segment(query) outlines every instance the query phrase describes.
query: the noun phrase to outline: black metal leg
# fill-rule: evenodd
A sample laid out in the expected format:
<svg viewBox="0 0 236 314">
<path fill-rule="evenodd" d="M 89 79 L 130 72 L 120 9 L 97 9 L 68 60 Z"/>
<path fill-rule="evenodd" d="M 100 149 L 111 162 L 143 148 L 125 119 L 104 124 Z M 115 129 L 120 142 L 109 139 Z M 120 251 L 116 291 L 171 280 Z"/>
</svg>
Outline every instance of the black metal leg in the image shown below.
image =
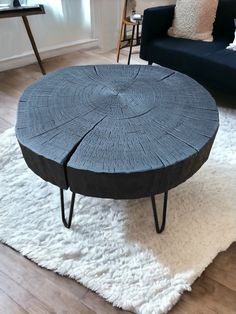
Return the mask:
<svg viewBox="0 0 236 314">
<path fill-rule="evenodd" d="M 132 34 L 130 44 L 130 48 L 128 60 L 128 66 L 130 63 L 131 56 L 132 52 L 133 44 L 135 29 L 135 24 L 132 28 Z"/>
<path fill-rule="evenodd" d="M 65 227 L 69 229 L 71 226 L 71 225 L 73 214 L 75 199 L 75 193 L 73 192 L 72 194 L 70 206 L 70 208 L 68 222 L 65 217 L 65 213 L 64 196 L 64 190 L 62 189 L 60 189 L 61 208 L 61 210 L 62 220 Z"/>
<path fill-rule="evenodd" d="M 139 23 L 137 26 L 136 40 L 136 45 L 140 45 L 139 38 Z"/>
<path fill-rule="evenodd" d="M 159 234 L 163 232 L 165 228 L 166 220 L 167 209 L 168 197 L 168 191 L 164 193 L 164 201 L 163 205 L 162 222 L 160 226 L 158 218 L 156 205 L 155 196 L 151 196 L 152 205 L 156 231 Z M 74 208 L 75 198 L 76 193 L 72 193 L 71 201 L 70 205 L 69 216 L 68 220 L 66 219 L 65 214 L 64 194 L 64 190 L 60 188 L 61 211 L 61 214 L 63 223 L 65 227 L 69 229 L 71 226 L 73 215 Z"/>
<path fill-rule="evenodd" d="M 125 23 L 124 28 L 124 32 L 123 41 L 126 41 L 127 39 L 127 26 Z"/>
<path fill-rule="evenodd" d="M 156 205 L 155 196 L 151 196 L 153 212 L 155 223 L 156 231 L 158 234 L 163 232 L 165 228 L 166 220 L 167 207 L 168 199 L 168 191 L 164 193 L 164 200 L 163 207 L 162 222 L 160 226 L 159 224 L 157 212 Z"/>
<path fill-rule="evenodd" d="M 154 62 L 148 61 L 148 65 L 152 65 L 153 63 Z"/>
</svg>

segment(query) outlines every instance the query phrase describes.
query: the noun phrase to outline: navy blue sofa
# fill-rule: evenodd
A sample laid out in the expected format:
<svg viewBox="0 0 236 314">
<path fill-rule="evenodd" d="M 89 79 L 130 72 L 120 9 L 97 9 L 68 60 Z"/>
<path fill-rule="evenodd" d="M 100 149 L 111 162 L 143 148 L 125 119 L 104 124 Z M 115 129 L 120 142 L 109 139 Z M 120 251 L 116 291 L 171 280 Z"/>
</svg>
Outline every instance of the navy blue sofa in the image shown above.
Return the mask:
<svg viewBox="0 0 236 314">
<path fill-rule="evenodd" d="M 156 63 L 184 73 L 195 79 L 199 82 L 211 88 L 225 91 L 236 94 L 236 51 L 228 50 L 224 49 L 233 41 L 235 28 L 234 23 L 234 18 L 236 18 L 236 0 L 220 0 L 218 6 L 216 19 L 214 25 L 214 29 L 213 33 L 214 41 L 210 42 L 197 41 L 185 39 L 168 37 L 167 30 L 172 24 L 174 16 L 174 5 L 145 9 L 143 24 L 140 57 L 150 63 L 148 64 Z"/>
</svg>

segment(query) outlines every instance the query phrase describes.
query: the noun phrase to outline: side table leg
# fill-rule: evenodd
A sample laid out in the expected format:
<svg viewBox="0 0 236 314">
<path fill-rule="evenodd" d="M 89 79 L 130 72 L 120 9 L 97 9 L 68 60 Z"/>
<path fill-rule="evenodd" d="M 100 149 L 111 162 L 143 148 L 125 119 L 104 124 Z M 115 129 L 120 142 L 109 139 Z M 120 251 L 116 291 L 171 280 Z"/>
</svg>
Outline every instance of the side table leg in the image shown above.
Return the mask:
<svg viewBox="0 0 236 314">
<path fill-rule="evenodd" d="M 135 29 L 135 25 L 133 25 L 132 28 L 132 33 L 130 43 L 130 49 L 128 59 L 128 63 L 127 63 L 129 66 L 131 57 L 132 52 L 133 44 Z"/>
<path fill-rule="evenodd" d="M 158 234 L 163 232 L 165 228 L 166 220 L 167 209 L 168 195 L 168 191 L 164 193 L 163 214 L 162 212 L 162 222 L 160 226 L 159 224 L 157 212 L 155 197 L 156 196 L 151 196 L 152 205 L 154 218 L 155 222 L 155 225 L 156 231 Z"/>
<path fill-rule="evenodd" d="M 71 226 L 72 219 L 73 215 L 75 199 L 75 193 L 73 192 L 72 194 L 70 206 L 69 216 L 68 221 L 66 220 L 65 213 L 64 196 L 64 190 L 62 189 L 60 189 L 60 194 L 61 206 L 61 210 L 62 220 L 65 227 L 69 229 Z"/>
<path fill-rule="evenodd" d="M 40 68 L 43 75 L 47 74 L 46 73 L 42 64 L 42 63 L 37 47 L 32 33 L 31 30 L 28 20 L 26 16 L 22 16 L 23 21 L 28 35 L 33 49 L 38 62 Z"/>
</svg>

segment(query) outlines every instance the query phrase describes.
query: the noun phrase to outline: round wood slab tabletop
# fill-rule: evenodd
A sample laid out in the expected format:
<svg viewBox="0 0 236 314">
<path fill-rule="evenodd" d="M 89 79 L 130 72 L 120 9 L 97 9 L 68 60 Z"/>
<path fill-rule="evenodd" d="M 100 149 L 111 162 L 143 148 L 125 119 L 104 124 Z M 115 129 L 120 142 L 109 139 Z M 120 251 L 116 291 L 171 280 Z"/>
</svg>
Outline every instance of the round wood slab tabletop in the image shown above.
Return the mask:
<svg viewBox="0 0 236 314">
<path fill-rule="evenodd" d="M 17 117 L 16 133 L 25 161 L 34 172 L 44 179 L 64 189 L 70 188 L 74 192 L 90 196 L 119 199 L 128 199 L 145 197 L 165 192 L 183 182 L 193 175 L 207 160 L 219 125 L 218 112 L 215 102 L 208 92 L 196 82 L 187 76 L 166 68 L 156 66 L 124 65 L 90 65 L 62 69 L 47 75 L 25 90 L 19 102 Z"/>
</svg>

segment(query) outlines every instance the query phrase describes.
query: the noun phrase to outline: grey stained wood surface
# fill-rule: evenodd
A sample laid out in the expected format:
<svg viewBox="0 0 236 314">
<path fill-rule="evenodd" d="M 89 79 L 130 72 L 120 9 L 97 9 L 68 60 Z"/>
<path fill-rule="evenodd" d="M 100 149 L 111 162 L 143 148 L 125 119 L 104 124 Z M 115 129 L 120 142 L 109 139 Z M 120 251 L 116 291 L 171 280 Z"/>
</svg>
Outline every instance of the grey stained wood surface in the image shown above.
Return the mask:
<svg viewBox="0 0 236 314">
<path fill-rule="evenodd" d="M 64 188 L 70 187 L 72 191 L 91 196 L 119 198 L 135 198 L 148 196 L 163 192 L 183 182 L 196 172 L 207 159 L 218 127 L 218 111 L 213 99 L 204 88 L 191 79 L 177 72 L 165 68 L 136 65 L 132 66 L 116 65 L 99 65 L 66 68 L 57 72 L 51 73 L 28 88 L 22 96 L 19 103 L 16 133 L 28 166 L 45 180 Z"/>
</svg>

